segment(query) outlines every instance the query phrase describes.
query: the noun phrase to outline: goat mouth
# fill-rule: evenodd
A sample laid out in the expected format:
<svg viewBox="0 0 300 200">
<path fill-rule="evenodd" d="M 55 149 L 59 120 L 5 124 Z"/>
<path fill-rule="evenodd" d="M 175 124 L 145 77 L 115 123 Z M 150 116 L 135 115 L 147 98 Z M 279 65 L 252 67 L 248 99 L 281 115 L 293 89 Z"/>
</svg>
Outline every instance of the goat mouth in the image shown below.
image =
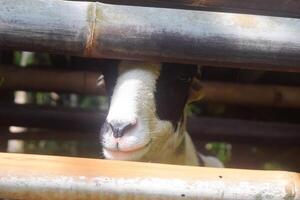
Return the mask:
<svg viewBox="0 0 300 200">
<path fill-rule="evenodd" d="M 149 150 L 151 142 L 150 140 L 146 145 L 134 149 L 126 150 L 113 150 L 103 147 L 103 152 L 104 156 L 106 159 L 115 160 L 126 160 L 137 161 L 141 159 Z"/>
<path fill-rule="evenodd" d="M 111 149 L 104 147 L 102 148 L 109 152 L 113 152 L 128 153 L 132 153 L 143 150 L 144 149 L 149 147 L 152 141 L 151 139 L 149 142 L 142 146 L 139 146 L 139 147 L 127 150 L 125 149 L 126 150 L 120 149 Z"/>
<path fill-rule="evenodd" d="M 106 159 L 113 160 L 117 160 L 138 161 L 142 159 L 144 155 L 148 152 L 150 147 L 150 143 L 148 143 L 148 144 L 138 148 L 130 150 L 130 151 L 119 150 L 115 150 L 111 151 L 110 149 L 103 148 L 103 154 Z"/>
</svg>

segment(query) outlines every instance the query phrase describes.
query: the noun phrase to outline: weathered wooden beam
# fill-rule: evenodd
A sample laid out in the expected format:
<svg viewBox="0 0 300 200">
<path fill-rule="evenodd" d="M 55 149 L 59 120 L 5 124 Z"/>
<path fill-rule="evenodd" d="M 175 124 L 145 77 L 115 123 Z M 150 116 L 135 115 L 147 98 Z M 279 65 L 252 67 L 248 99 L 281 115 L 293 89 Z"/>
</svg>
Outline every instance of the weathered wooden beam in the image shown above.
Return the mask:
<svg viewBox="0 0 300 200">
<path fill-rule="evenodd" d="M 64 1 L 56 0 L 2 0 L 0 10 L 0 49 L 13 49 L 35 51 L 43 51 L 93 57 L 101 57 L 157 61 L 164 61 L 184 63 L 198 63 L 221 66 L 241 67 L 293 71 L 300 71 L 300 19 L 249 15 L 173 9 L 112 5 L 100 3 Z"/>
<path fill-rule="evenodd" d="M 95 72 L 84 70 L 77 71 L 67 70 L 39 69 L 29 69 L 0 66 L 0 81 L 1 79 L 0 91 L 7 90 L 47 91 L 64 92 L 83 94 L 100 95 L 105 95 L 105 91 L 104 82 L 100 85 L 97 86 L 97 80 L 101 74 L 100 72 Z M 209 102 L 230 104 L 233 105 L 248 105 L 275 107 L 300 108 L 300 88 L 298 87 L 275 85 L 256 85 L 219 82 L 202 82 L 203 91 L 205 95 L 203 100 Z"/>
<path fill-rule="evenodd" d="M 103 0 L 100 2 L 108 3 L 128 5 L 148 6 L 157 7 L 177 8 L 186 9 L 191 9 L 204 10 L 215 11 L 232 12 L 253 14 L 270 15 L 276 16 L 291 17 L 300 17 L 300 1 L 278 0 L 253 0 L 249 1 L 231 0 L 212 0 L 208 1 L 204 0 L 146 0 L 142 1 L 138 0 Z"/>
<path fill-rule="evenodd" d="M 0 156 L 0 198 L 11 199 L 41 200 L 54 199 L 70 199 L 74 200 L 79 199 L 107 200 L 108 199 L 141 199 L 148 200 L 153 199 L 157 200 L 178 199 L 193 199 L 222 200 L 226 199 L 253 200 L 261 199 L 264 200 L 271 199 L 276 200 L 287 199 L 300 200 L 300 183 L 299 174 L 290 172 L 278 171 L 264 171 L 208 168 L 182 166 L 132 162 L 63 157 L 11 154 L 1 154 Z"/>
<path fill-rule="evenodd" d="M 105 118 L 105 114 L 101 114 L 99 111 L 76 109 L 68 109 L 45 107 L 39 107 L 20 105 L 0 105 L 0 126 L 5 126 L 9 125 L 30 127 L 54 130 L 60 130 L 51 136 L 51 132 L 43 130 L 39 131 L 29 131 L 28 137 L 26 138 L 26 132 L 19 134 L 10 134 L 9 139 L 52 139 L 56 138 L 61 139 L 93 139 L 97 138 L 102 124 Z M 194 140 L 217 141 L 238 142 L 269 143 L 292 144 L 300 144 L 300 126 L 296 124 L 269 122 L 264 122 L 244 120 L 234 119 L 226 119 L 218 118 L 202 117 L 200 118 L 189 118 L 187 125 L 188 132 L 189 132 Z"/>
</svg>

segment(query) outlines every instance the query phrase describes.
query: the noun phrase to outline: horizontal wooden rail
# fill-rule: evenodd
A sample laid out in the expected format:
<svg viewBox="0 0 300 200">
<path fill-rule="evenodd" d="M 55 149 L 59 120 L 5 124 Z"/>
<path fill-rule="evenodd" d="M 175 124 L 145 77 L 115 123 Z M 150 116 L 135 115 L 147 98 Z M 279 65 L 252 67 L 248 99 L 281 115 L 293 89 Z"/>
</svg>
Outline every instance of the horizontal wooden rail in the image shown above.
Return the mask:
<svg viewBox="0 0 300 200">
<path fill-rule="evenodd" d="M 66 92 L 70 93 L 89 94 L 98 94 L 102 95 L 105 93 L 103 85 L 102 87 L 97 87 L 97 80 L 101 74 L 101 72 L 86 71 L 80 70 L 64 70 L 60 69 L 56 70 L 41 66 L 33 68 L 21 68 L 9 66 L 0 65 L 0 90 L 16 90 L 35 91 Z"/>
<path fill-rule="evenodd" d="M 22 126 L 26 127 L 47 128 L 57 130 L 66 130 L 90 132 L 99 131 L 101 126 L 104 121 L 106 114 L 101 113 L 96 109 L 81 109 L 71 108 L 49 107 L 45 106 L 17 105 L 0 105 L 0 125 L 8 126 Z"/>
<path fill-rule="evenodd" d="M 52 0 L 2 0 L 0 10 L 0 49 L 13 49 L 35 51 L 41 51 L 93 57 L 104 57 L 140 60 L 163 61 L 186 63 L 198 63 L 221 66 L 241 67 L 290 71 L 300 71 L 300 19 L 294 18 L 286 18 L 224 13 L 161 8 L 156 8 L 114 5 L 99 3 Z"/>
<path fill-rule="evenodd" d="M 101 74 L 100 72 L 96 72 L 84 70 L 63 70 L 43 69 L 29 69 L 0 66 L 0 90 L 14 90 L 43 91 L 66 92 L 72 93 L 96 95 L 105 95 L 105 87 L 103 81 L 101 85 L 97 86 L 97 80 Z M 202 82 L 204 96 L 203 100 L 209 102 L 230 104 L 237 105 L 248 105 L 275 107 L 300 108 L 300 88 L 296 87 L 277 85 L 260 85 L 217 82 Z"/>
<path fill-rule="evenodd" d="M 69 109 L 42 107 L 38 107 L 19 105 L 0 105 L 0 125 L 5 127 L 6 125 L 32 127 L 45 129 L 60 130 L 52 135 L 51 131 L 39 130 L 41 131 L 29 131 L 26 137 L 26 132 L 19 134 L 10 134 L 9 138 L 12 139 L 83 139 L 94 139 L 98 138 L 99 131 L 104 119 L 105 114 L 101 114 L 97 111 L 77 109 Z M 199 118 L 189 118 L 187 126 L 189 132 L 194 140 L 218 141 L 239 142 L 269 143 L 292 144 L 300 144 L 300 125 L 285 123 L 263 122 L 244 120 L 201 117 Z"/>
<path fill-rule="evenodd" d="M 1 130 L 0 139 L 0 140 L 4 139 L 21 140 L 58 140 L 71 140 L 84 141 L 99 140 L 99 132 L 94 131 L 94 132 L 82 132 L 74 130 L 55 130 L 35 128 L 26 128 L 23 132 L 13 133 L 8 130 Z"/>
<path fill-rule="evenodd" d="M 43 200 L 54 199 L 58 200 L 62 199 L 83 200 L 87 199 L 91 200 L 128 199 L 158 200 L 195 199 L 218 200 L 230 200 L 234 199 L 243 200 L 255 200 L 259 199 L 264 200 L 270 199 L 275 200 L 289 199 L 290 200 L 300 200 L 300 176 L 296 173 L 280 171 L 263 171 L 207 168 L 131 162 L 62 157 L 29 155 L 13 154 L 1 154 L 0 156 L 0 198 L 10 199 L 31 200 Z"/>
<path fill-rule="evenodd" d="M 138 0 L 103 0 L 100 2 L 129 5 L 150 6 L 158 7 L 181 8 L 186 9 L 190 9 L 209 10 L 216 11 L 233 12 L 254 14 L 271 15 L 277 16 L 294 17 L 300 17 L 300 1 L 278 0 L 253 0 L 249 1 L 229 0 L 213 0 L 209 1 L 201 0 L 146 0 L 142 1 Z"/>
<path fill-rule="evenodd" d="M 295 144 L 299 144 L 300 134 L 300 126 L 297 124 L 282 123 L 270 122 L 254 121 L 237 119 L 215 118 L 209 117 L 200 117 L 199 119 L 195 118 L 190 118 L 187 124 L 188 130 L 194 140 L 200 139 L 198 140 L 204 139 L 208 141 L 217 141 L 238 142 L 242 142 L 258 144 L 260 143 Z"/>
<path fill-rule="evenodd" d="M 279 85 L 268 85 L 244 84 L 221 82 L 202 82 L 204 96 L 203 100 L 208 102 L 221 103 L 235 105 L 261 106 L 274 107 L 300 108 L 300 87 L 287 86 Z"/>
</svg>

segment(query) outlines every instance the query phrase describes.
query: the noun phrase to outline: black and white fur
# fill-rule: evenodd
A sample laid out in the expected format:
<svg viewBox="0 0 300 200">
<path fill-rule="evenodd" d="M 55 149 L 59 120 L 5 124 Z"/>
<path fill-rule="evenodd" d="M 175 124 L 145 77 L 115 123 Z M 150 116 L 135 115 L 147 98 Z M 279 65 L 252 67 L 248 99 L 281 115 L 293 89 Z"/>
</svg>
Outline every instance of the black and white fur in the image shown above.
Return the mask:
<svg viewBox="0 0 300 200">
<path fill-rule="evenodd" d="M 186 117 L 184 111 L 187 103 L 200 96 L 197 96 L 199 87 L 195 87 L 194 82 L 197 76 L 197 66 L 191 65 L 186 65 L 137 62 L 138 61 L 111 61 L 108 65 L 103 68 L 103 72 L 105 80 L 107 93 L 110 98 L 110 106 L 106 121 L 103 126 L 100 134 L 103 151 L 105 158 L 116 160 L 128 160 L 163 163 L 193 165 L 198 165 L 201 163 L 207 166 L 221 167 L 223 163 L 212 157 L 208 157 L 198 154 L 190 137 L 186 130 Z"/>
</svg>

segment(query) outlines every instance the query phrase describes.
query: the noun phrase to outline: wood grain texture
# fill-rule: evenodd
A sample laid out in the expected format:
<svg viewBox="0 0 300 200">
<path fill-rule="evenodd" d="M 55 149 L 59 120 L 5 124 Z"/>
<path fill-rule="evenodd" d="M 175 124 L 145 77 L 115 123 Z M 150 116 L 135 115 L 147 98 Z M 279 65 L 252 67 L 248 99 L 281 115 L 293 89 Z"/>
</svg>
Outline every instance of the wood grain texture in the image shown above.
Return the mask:
<svg viewBox="0 0 300 200">
<path fill-rule="evenodd" d="M 12 154 L 0 154 L 0 197 L 4 198 L 34 200 L 38 199 L 42 200 L 51 199 L 91 199 L 142 199 L 146 200 L 151 199 L 197 199 L 218 200 L 235 199 L 243 200 L 272 199 L 276 200 L 283 199 L 288 199 L 299 200 L 300 185 L 299 174 L 290 172 L 270 171 L 261 171 L 192 167 L 158 164 L 86 159 L 80 158 L 28 155 Z"/>
</svg>

